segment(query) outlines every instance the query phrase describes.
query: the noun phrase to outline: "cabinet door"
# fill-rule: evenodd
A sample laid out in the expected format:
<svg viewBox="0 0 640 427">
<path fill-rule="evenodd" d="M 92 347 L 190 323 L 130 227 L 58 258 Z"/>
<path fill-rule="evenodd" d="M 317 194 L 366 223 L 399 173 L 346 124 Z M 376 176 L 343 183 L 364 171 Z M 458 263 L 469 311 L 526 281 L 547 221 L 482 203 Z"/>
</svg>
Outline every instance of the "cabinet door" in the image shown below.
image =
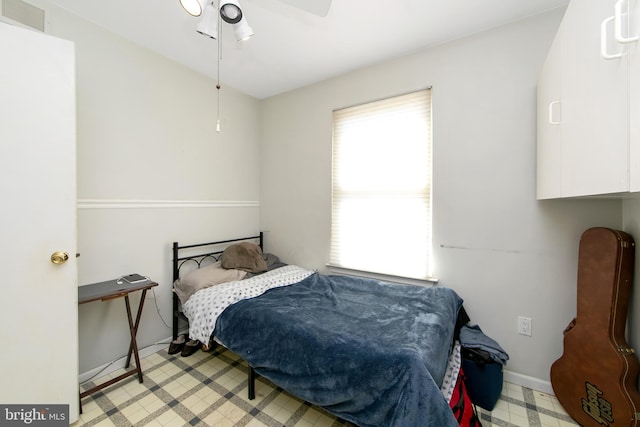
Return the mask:
<svg viewBox="0 0 640 427">
<path fill-rule="evenodd" d="M 550 49 L 539 78 L 537 90 L 537 200 L 562 197 L 562 135 L 561 131 L 562 113 L 561 91 L 562 31 L 561 26 Z"/>
<path fill-rule="evenodd" d="M 601 30 L 603 21 L 614 14 L 614 0 L 572 0 L 563 19 L 562 91 L 563 191 L 565 197 L 621 192 L 629 190 L 629 158 L 628 154 L 629 134 L 628 107 L 628 63 L 626 55 L 606 60 L 601 56 Z M 612 56 L 624 49 L 614 41 L 613 19 L 605 26 L 606 50 Z"/>
<path fill-rule="evenodd" d="M 628 56 L 630 64 L 630 182 L 630 190 L 636 192 L 640 191 L 640 40 L 632 43 L 628 44 Z M 629 0 L 629 34 L 630 38 L 640 36 L 640 0 Z"/>
</svg>

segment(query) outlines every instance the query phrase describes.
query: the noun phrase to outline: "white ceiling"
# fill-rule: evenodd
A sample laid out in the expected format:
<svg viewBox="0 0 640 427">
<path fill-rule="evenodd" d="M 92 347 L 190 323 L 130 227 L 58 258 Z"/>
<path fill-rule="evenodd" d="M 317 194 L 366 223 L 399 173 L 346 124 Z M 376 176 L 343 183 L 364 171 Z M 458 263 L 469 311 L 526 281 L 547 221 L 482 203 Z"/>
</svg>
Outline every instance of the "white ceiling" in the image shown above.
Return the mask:
<svg viewBox="0 0 640 427">
<path fill-rule="evenodd" d="M 256 34 L 248 41 L 236 43 L 231 27 L 225 24 L 222 36 L 222 60 L 220 66 L 220 81 L 260 99 L 307 85 L 353 70 L 530 16 L 550 9 L 568 5 L 568 0 L 334 0 L 326 17 L 317 16 L 287 4 L 302 0 L 240 0 L 244 14 Z M 55 4 L 137 43 L 216 79 L 217 42 L 194 31 L 200 19 L 188 15 L 175 0 L 49 0 Z"/>
</svg>

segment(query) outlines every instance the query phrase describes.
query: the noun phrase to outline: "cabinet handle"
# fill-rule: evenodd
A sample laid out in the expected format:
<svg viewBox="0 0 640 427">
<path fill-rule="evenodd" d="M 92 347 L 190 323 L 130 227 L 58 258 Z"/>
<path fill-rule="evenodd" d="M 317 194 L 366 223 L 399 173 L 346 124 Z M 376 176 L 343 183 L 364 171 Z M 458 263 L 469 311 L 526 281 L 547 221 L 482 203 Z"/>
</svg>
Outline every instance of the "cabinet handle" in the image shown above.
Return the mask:
<svg viewBox="0 0 640 427">
<path fill-rule="evenodd" d="M 609 23 L 615 20 L 615 15 L 604 20 L 601 25 L 601 55 L 603 59 L 610 60 L 616 59 L 622 57 L 622 53 L 612 54 L 608 53 L 607 49 L 608 47 L 608 33 L 607 28 Z"/>
<path fill-rule="evenodd" d="M 558 104 L 562 101 L 554 101 L 549 103 L 548 108 L 548 120 L 549 124 L 553 125 L 557 125 L 561 124 L 561 120 L 555 121 L 553 119 L 554 114 L 553 116 L 554 105 Z"/>
<path fill-rule="evenodd" d="M 622 7 L 623 3 L 629 0 L 618 0 L 615 4 L 615 23 L 614 28 L 616 41 L 620 43 L 631 43 L 640 40 L 640 36 L 630 37 L 625 37 L 622 33 L 622 16 L 623 18 Z"/>
</svg>

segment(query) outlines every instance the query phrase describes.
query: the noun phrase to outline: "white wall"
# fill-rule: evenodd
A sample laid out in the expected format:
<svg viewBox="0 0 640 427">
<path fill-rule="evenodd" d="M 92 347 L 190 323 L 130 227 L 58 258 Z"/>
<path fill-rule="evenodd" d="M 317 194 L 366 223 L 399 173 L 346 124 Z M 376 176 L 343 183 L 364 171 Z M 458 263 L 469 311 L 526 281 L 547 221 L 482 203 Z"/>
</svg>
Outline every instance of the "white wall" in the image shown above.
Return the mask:
<svg viewBox="0 0 640 427">
<path fill-rule="evenodd" d="M 434 154 L 434 230 L 435 272 L 442 285 L 454 288 L 463 298 L 471 318 L 504 347 L 511 357 L 508 367 L 510 380 L 549 391 L 549 365 L 562 354 L 562 332 L 575 313 L 577 253 L 580 234 L 590 226 L 622 227 L 622 210 L 620 201 L 573 200 L 537 202 L 535 193 L 536 81 L 543 61 L 564 12 L 558 10 L 433 48 L 265 100 L 262 119 L 261 226 L 267 232 L 266 249 L 279 254 L 285 261 L 323 270 L 328 259 L 330 224 L 332 110 L 427 87 L 433 85 Z M 516 334 L 517 315 L 532 317 L 533 337 Z"/>
<path fill-rule="evenodd" d="M 190 243 L 254 234 L 259 231 L 259 101 L 222 84 L 221 133 L 216 132 L 216 82 L 44 2 L 33 2 L 49 11 L 52 35 L 74 41 L 76 46 L 77 72 L 78 153 L 78 214 L 79 284 L 85 284 L 107 280 L 133 272 L 147 275 L 159 283 L 146 302 L 139 333 L 139 348 L 171 336 L 171 243 L 175 240 Z M 84 372 L 127 354 L 129 338 L 124 299 L 108 302 L 95 302 L 79 306 L 80 372 Z M 201 202 L 203 207 L 194 207 L 188 202 Z M 138 295 L 132 299 L 137 308 Z M 162 202 L 159 208 L 150 202 Z M 162 317 L 157 314 L 156 303 Z"/>
</svg>

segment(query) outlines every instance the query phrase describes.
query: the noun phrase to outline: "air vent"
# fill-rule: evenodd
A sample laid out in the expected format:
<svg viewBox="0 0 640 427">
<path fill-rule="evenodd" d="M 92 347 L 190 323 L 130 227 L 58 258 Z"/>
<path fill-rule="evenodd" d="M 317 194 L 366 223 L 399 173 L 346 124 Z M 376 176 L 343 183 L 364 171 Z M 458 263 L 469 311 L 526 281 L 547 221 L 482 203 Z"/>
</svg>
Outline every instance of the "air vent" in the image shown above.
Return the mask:
<svg viewBox="0 0 640 427">
<path fill-rule="evenodd" d="M 46 22 L 45 17 L 45 11 L 25 2 L 21 0 L 0 0 L 0 15 L 10 22 L 15 22 L 39 31 L 45 32 L 45 26 Z"/>
</svg>

